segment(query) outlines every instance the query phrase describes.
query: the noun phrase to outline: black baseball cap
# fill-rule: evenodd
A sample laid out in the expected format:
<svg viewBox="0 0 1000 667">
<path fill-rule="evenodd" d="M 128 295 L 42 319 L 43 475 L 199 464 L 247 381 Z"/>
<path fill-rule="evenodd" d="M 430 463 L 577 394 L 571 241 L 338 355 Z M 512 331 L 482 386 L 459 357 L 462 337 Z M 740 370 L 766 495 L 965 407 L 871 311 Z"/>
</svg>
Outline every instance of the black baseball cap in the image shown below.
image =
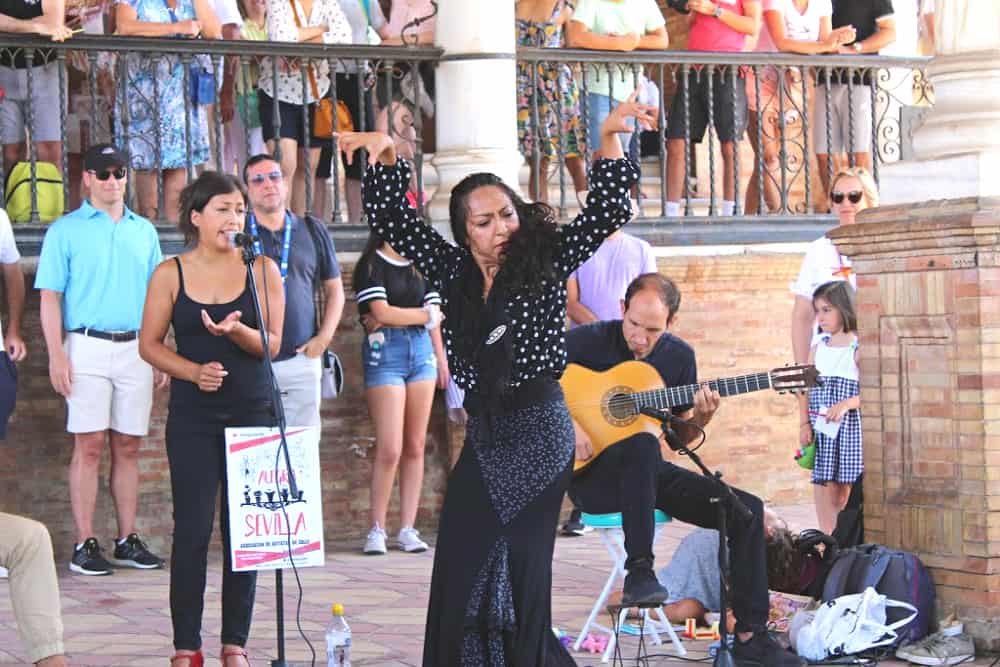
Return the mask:
<svg viewBox="0 0 1000 667">
<path fill-rule="evenodd" d="M 109 143 L 103 143 L 92 146 L 88 149 L 84 155 L 83 161 L 85 170 L 101 173 L 112 167 L 123 167 L 127 166 L 127 161 L 124 155 L 113 145 Z"/>
</svg>

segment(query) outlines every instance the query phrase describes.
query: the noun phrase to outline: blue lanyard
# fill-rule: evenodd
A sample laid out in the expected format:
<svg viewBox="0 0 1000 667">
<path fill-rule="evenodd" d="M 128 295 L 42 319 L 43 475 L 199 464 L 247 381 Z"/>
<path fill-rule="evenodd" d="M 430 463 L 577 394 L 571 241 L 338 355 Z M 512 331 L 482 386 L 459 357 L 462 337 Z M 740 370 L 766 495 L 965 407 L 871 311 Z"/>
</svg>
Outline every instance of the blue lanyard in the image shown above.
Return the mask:
<svg viewBox="0 0 1000 667">
<path fill-rule="evenodd" d="M 165 0 L 162 0 L 170 16 L 172 23 L 177 23 L 178 21 L 174 8 L 170 7 L 169 3 Z"/>
<path fill-rule="evenodd" d="M 287 276 L 292 230 L 294 219 L 287 210 L 285 213 L 283 243 L 279 266 L 283 284 Z M 264 255 L 261 242 L 258 236 L 258 230 L 255 215 L 251 214 L 248 219 L 248 223 L 250 234 L 256 239 L 254 242 L 254 250 L 257 255 Z"/>
</svg>

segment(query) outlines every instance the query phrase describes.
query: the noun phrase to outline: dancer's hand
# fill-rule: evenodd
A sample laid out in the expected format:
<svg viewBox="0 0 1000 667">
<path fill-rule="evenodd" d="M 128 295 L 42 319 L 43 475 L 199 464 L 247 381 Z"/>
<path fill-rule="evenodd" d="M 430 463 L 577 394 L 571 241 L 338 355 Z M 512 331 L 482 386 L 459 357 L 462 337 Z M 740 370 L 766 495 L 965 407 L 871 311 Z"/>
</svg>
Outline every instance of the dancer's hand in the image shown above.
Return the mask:
<svg viewBox="0 0 1000 667">
<path fill-rule="evenodd" d="M 575 443 L 576 451 L 575 457 L 577 461 L 586 461 L 592 458 L 594 454 L 592 441 L 586 431 L 573 419 L 576 444 Z"/>
<path fill-rule="evenodd" d="M 373 166 L 378 162 L 391 166 L 396 163 L 395 144 L 390 136 L 381 132 L 338 132 L 333 135 L 338 141 L 340 150 L 344 153 L 346 161 L 349 165 L 353 163 L 355 151 L 364 148 L 368 154 L 368 166 Z"/>
</svg>

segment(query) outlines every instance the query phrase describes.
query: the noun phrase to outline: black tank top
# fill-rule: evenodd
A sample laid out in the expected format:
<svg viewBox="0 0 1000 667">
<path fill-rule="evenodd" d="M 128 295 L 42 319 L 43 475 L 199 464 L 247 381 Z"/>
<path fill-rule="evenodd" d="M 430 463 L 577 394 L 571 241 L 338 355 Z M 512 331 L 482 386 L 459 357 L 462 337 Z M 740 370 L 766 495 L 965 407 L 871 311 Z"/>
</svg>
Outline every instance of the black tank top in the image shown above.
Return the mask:
<svg viewBox="0 0 1000 667">
<path fill-rule="evenodd" d="M 256 329 L 259 325 L 254 312 L 248 276 L 244 290 L 233 302 L 219 304 L 204 304 L 193 301 L 186 293 L 180 259 L 175 257 L 178 270 L 179 288 L 171 319 L 178 353 L 184 358 L 199 364 L 218 361 L 228 373 L 217 392 L 202 392 L 195 383 L 172 377 L 169 407 L 172 419 L 177 419 L 177 410 L 187 419 L 201 423 L 221 421 L 230 422 L 241 415 L 268 409 L 270 405 L 269 379 L 263 360 L 249 354 L 225 336 L 215 336 L 206 329 L 200 315 L 203 308 L 216 323 L 235 310 L 242 311 L 241 323 Z"/>
</svg>

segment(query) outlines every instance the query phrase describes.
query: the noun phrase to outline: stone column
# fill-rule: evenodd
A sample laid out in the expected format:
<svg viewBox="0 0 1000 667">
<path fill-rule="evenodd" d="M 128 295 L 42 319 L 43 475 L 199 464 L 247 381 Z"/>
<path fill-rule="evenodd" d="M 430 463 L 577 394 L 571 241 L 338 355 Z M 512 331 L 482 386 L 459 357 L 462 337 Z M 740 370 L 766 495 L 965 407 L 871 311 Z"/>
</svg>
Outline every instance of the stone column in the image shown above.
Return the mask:
<svg viewBox="0 0 1000 667">
<path fill-rule="evenodd" d="M 917 159 L 886 165 L 881 171 L 883 203 L 897 203 L 960 197 L 1000 195 L 1000 180 L 996 176 L 1000 161 L 1000 3 L 977 0 L 937 0 L 935 16 L 937 38 L 936 53 L 926 72 L 935 91 L 935 106 L 924 116 L 922 125 L 915 130 L 912 139 Z"/>
<path fill-rule="evenodd" d="M 514 6 L 512 2 L 496 1 L 440 0 L 436 29 L 436 43 L 446 51 L 436 71 L 436 115 L 437 149 L 432 162 L 438 173 L 439 186 L 430 204 L 430 216 L 435 223 L 448 222 L 448 197 L 454 185 L 470 173 L 484 171 L 495 173 L 517 189 L 519 167 L 523 160 L 517 149 L 516 120 L 516 95 Z"/>
<path fill-rule="evenodd" d="M 842 253 L 851 257 L 858 275 L 859 355 L 865 465 L 865 540 L 915 552 L 929 568 L 936 585 L 939 615 L 956 612 L 981 649 L 1000 649 L 1000 244 L 1000 198 L 992 197 L 883 207 L 863 212 L 857 224 L 839 227 L 827 233 Z"/>
</svg>

